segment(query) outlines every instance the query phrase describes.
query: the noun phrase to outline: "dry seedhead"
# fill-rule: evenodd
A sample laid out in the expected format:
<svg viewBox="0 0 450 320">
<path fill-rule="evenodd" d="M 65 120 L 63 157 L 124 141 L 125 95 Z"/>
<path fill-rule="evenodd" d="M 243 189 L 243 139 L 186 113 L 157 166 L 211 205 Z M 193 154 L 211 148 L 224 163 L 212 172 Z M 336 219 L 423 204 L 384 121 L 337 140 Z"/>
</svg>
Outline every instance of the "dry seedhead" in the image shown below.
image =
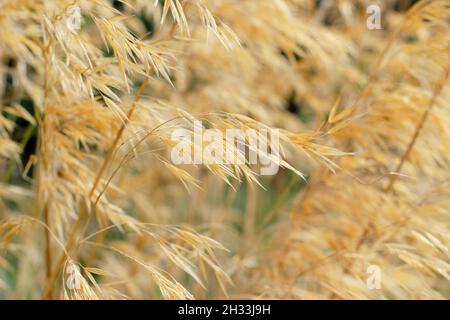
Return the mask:
<svg viewBox="0 0 450 320">
<path fill-rule="evenodd" d="M 418 4 L 409 11 L 385 54 L 357 104 L 346 110 L 352 115 L 343 128 L 333 133 L 340 145 L 356 156 L 336 162 L 340 169 L 336 176 L 317 171 L 312 182 L 300 197 L 291 217 L 296 223 L 277 261 L 278 268 L 268 278 L 282 283 L 274 295 L 302 298 L 324 297 L 350 299 L 373 298 L 398 298 L 415 299 L 448 297 L 449 262 L 448 249 L 449 212 L 448 201 L 444 200 L 448 191 L 448 125 L 450 118 L 446 106 L 449 100 L 449 50 L 448 43 L 450 9 L 445 1 L 425 1 Z M 382 281 L 379 290 L 373 290 L 366 283 L 371 265 L 381 271 Z"/>
<path fill-rule="evenodd" d="M 68 0 L 0 1 L 0 222 L 0 298 L 126 299 L 143 298 L 185 299 L 226 297 L 325 298 L 448 298 L 449 262 L 449 118 L 449 1 L 420 1 L 405 13 L 396 0 L 381 1 L 384 30 L 368 31 L 365 10 L 370 1 L 250 0 Z M 379 267 L 383 277 L 381 290 L 371 290 L 366 283 L 368 265 Z M 264 176 L 268 167 L 273 177 Z"/>
<path fill-rule="evenodd" d="M 118 255 L 127 260 L 133 272 L 136 264 L 148 272 L 164 298 L 193 298 L 192 294 L 161 266 L 170 263 L 189 275 L 204 289 L 210 268 L 224 293 L 231 280 L 222 269 L 214 252 L 224 248 L 211 238 L 163 224 L 150 228 L 134 213 L 125 188 L 115 181 L 134 164 L 150 156 L 185 184 L 200 182 L 193 174 L 170 162 L 169 156 L 174 144 L 171 133 L 178 129 L 194 130 L 193 123 L 200 120 L 218 132 L 247 129 L 264 130 L 271 134 L 277 130 L 243 115 L 223 113 L 219 104 L 215 107 L 219 112 L 196 112 L 195 107 L 175 108 L 177 94 L 166 94 L 179 84 L 178 64 L 183 65 L 190 54 L 200 46 L 210 47 L 226 59 L 233 59 L 233 47 L 245 56 L 239 37 L 225 22 L 236 23 L 232 18 L 235 13 L 219 1 L 157 1 L 153 4 L 145 1 L 114 2 L 101 0 L 81 1 L 23 1 L 2 3 L 0 25 L 5 31 L 0 35 L 1 57 L 11 62 L 5 70 L 2 64 L 1 74 L 13 74 L 11 89 L 2 99 L 0 155 L 9 169 L 8 182 L 14 177 L 14 162 L 21 163 L 20 156 L 34 134 L 36 138 L 36 153 L 25 160 L 23 175 L 32 181 L 35 200 L 32 207 L 20 208 L 44 229 L 45 239 L 36 243 L 35 250 L 43 251 L 41 264 L 45 265 L 47 274 L 39 276 L 46 298 L 57 297 L 56 290 L 67 299 L 91 299 L 119 297 L 120 288 L 98 281 L 94 274 L 100 275 L 108 266 L 100 268 L 82 265 L 101 265 L 103 259 L 114 259 L 107 255 Z M 250 137 L 246 137 L 240 144 L 224 140 L 225 147 L 238 158 L 235 164 L 217 164 L 203 158 L 209 171 L 231 185 L 229 178 L 259 183 L 252 164 L 246 158 L 245 149 L 263 157 L 262 151 L 251 149 Z M 281 139 L 291 152 L 296 149 L 331 165 L 327 157 L 344 155 L 339 151 L 316 144 L 317 133 L 295 134 L 283 129 Z M 41 236 L 35 231 L 20 237 L 20 224 L 3 223 L 5 244 L 13 241 L 30 247 L 31 236 Z M 282 149 L 279 156 L 268 156 L 268 162 L 305 176 L 284 158 L 287 150 Z M 2 185 L 2 197 L 23 196 L 28 193 L 17 186 Z M 14 137 L 19 120 L 31 129 L 18 144 Z M 104 237 L 114 229 L 118 229 L 124 240 L 112 241 Z M 140 251 L 125 239 L 133 234 L 143 243 Z M 151 30 L 136 17 L 139 12 L 143 13 L 147 22 L 152 24 Z M 286 8 L 277 2 L 278 13 L 285 15 Z M 281 37 L 270 50 L 281 50 Z M 88 232 L 95 234 L 96 241 L 85 240 Z M 261 134 L 262 143 L 268 145 L 271 140 Z M 9 217 L 14 208 L 9 208 L 1 217 Z M 145 291 L 144 296 L 151 297 L 156 293 Z M 267 7 L 263 15 L 267 15 L 273 7 Z M 189 148 L 198 150 L 195 141 Z M 27 269 L 22 265 L 19 276 Z M 40 294 L 36 287 L 32 295 Z"/>
</svg>

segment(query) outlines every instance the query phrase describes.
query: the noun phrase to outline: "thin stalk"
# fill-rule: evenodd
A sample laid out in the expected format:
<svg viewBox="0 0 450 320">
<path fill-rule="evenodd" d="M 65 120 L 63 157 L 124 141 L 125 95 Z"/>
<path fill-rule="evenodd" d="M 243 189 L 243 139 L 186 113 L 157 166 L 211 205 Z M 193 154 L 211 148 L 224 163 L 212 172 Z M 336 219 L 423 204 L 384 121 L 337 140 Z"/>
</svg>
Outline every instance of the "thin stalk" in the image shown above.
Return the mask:
<svg viewBox="0 0 450 320">
<path fill-rule="evenodd" d="M 46 137 L 45 114 L 48 105 L 49 93 L 49 81 L 48 77 L 49 73 L 48 69 L 49 65 L 48 58 L 50 48 L 52 44 L 51 38 L 46 39 L 44 36 L 44 41 L 42 49 L 44 69 L 43 86 L 44 95 L 43 98 L 43 104 L 42 115 L 36 107 L 34 111 L 38 128 L 37 147 L 38 160 L 36 174 L 36 209 L 39 213 L 42 208 L 43 223 L 48 227 L 44 229 L 45 239 L 45 255 L 44 259 L 46 268 L 46 275 L 47 279 L 51 278 L 52 265 L 53 261 L 52 250 L 50 217 L 48 203 L 41 203 L 40 198 L 42 187 L 42 177 L 47 170 L 48 164 L 46 160 L 47 149 L 45 135 Z"/>
<path fill-rule="evenodd" d="M 396 173 L 400 173 L 401 170 L 404 164 L 408 159 L 411 152 L 428 118 L 430 113 L 436 102 L 437 98 L 440 94 L 444 86 L 448 79 L 449 75 L 449 71 L 447 70 L 444 78 L 441 82 L 436 88 L 431 99 L 427 108 L 423 114 L 408 145 L 395 170 Z M 391 175 L 388 184 L 385 189 L 385 192 L 390 192 L 392 189 L 399 175 Z"/>
<path fill-rule="evenodd" d="M 408 24 L 408 20 L 404 20 L 401 24 L 395 31 L 379 56 L 372 70 L 369 74 L 369 76 L 362 89 L 360 93 L 355 100 L 352 105 L 353 110 L 352 114 L 356 113 L 358 109 L 358 104 L 369 94 L 370 86 L 378 75 L 381 68 L 383 62 L 386 56 L 389 52 L 395 43 L 401 35 L 403 30 Z M 300 207 L 303 202 L 310 194 L 311 188 L 311 181 L 306 187 L 296 207 Z M 317 170 L 319 173 L 323 171 L 323 166 L 320 164 Z M 410 12 L 418 10 L 416 5 L 409 10 Z"/>
<path fill-rule="evenodd" d="M 115 153 L 117 147 L 120 141 L 124 131 L 136 109 L 137 104 L 142 97 L 145 89 L 149 82 L 149 76 L 147 76 L 142 83 L 137 91 L 132 105 L 125 119 L 115 137 L 111 146 L 108 150 L 100 169 L 88 194 L 88 198 L 90 201 Z M 55 269 L 55 270 L 51 275 L 46 284 L 43 295 L 45 299 L 51 299 L 53 295 L 53 286 L 57 276 L 61 271 L 64 265 L 65 259 L 65 255 L 63 251 L 58 260 Z M 75 236 L 83 220 L 88 212 L 88 208 L 87 204 L 83 204 L 82 208 L 75 223 L 70 231 L 68 239 L 66 243 L 65 250 L 66 252 L 70 252 L 75 242 Z M 178 25 L 174 22 L 168 34 L 160 40 L 162 42 L 170 40 L 174 35 Z M 149 67 L 149 74 L 153 73 L 154 71 L 153 67 Z M 88 222 L 90 219 L 92 212 L 89 213 Z"/>
<path fill-rule="evenodd" d="M 98 185 L 114 155 L 117 146 L 122 136 L 124 131 L 135 111 L 137 104 L 142 97 L 145 89 L 147 87 L 149 80 L 149 76 L 147 76 L 140 86 L 135 96 L 133 103 L 115 137 L 112 144 L 108 150 L 98 173 L 88 194 L 88 199 L 91 199 L 96 190 Z M 87 204 L 84 204 L 74 225 L 71 230 L 65 247 L 68 253 L 71 249 L 75 240 L 75 236 L 83 220 L 88 212 L 88 208 Z M 53 294 L 53 283 L 59 273 L 64 265 L 65 257 L 64 253 L 62 253 L 57 263 L 55 272 L 52 275 L 47 282 L 44 292 L 44 298 L 51 299 Z M 152 73 L 152 68 L 148 73 Z"/>
</svg>

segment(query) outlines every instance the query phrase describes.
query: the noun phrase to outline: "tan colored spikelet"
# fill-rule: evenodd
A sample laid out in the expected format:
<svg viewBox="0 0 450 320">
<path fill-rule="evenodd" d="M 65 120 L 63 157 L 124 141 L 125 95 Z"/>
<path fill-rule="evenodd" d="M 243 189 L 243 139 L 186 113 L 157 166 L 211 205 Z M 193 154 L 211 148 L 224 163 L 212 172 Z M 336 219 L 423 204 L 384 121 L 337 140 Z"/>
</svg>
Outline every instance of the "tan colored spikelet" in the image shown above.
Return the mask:
<svg viewBox="0 0 450 320">
<path fill-rule="evenodd" d="M 377 1 L 359 0 L 320 1 L 302 0 L 57 0 L 0 0 L 0 223 L 0 298 L 63 299 L 266 299 L 449 299 L 450 161 L 450 83 L 449 0 L 422 0 L 413 5 L 401 0 Z M 233 161 L 218 161 L 209 140 L 194 139 L 199 131 L 210 132 Z M 381 6 L 381 30 L 368 30 L 366 8 L 373 4 Z M 366 283 L 370 267 L 378 267 L 382 273 L 381 289 L 371 290 Z M 181 141 L 195 161 L 176 164 L 172 155 Z M 263 176 L 265 164 L 277 168 L 273 175 Z M 238 133 L 238 138 L 227 140 L 227 132 Z M 173 133 L 183 131 L 183 141 Z"/>
</svg>

